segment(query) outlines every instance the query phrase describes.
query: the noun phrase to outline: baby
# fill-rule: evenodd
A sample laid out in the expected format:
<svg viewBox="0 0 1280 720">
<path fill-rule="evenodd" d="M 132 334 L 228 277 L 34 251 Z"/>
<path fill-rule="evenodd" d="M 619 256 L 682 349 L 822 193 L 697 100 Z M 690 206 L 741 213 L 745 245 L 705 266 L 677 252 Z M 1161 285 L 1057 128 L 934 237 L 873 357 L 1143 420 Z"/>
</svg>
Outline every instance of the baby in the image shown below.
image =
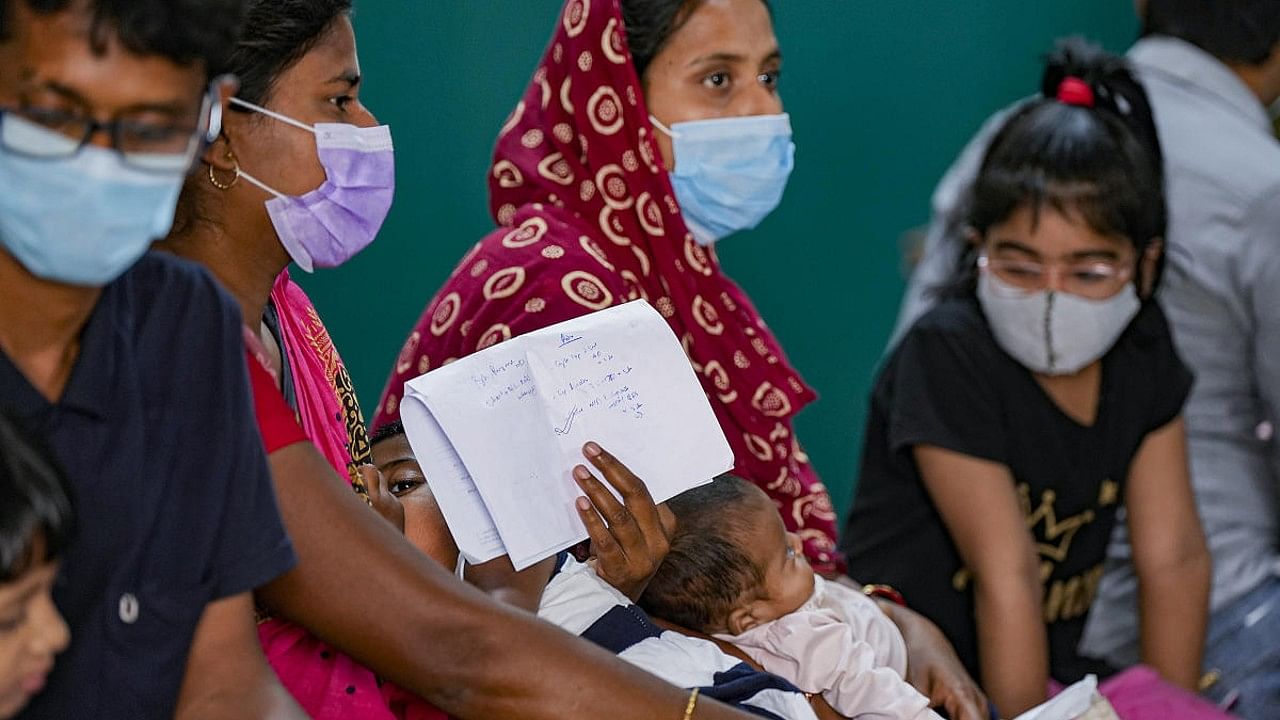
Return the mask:
<svg viewBox="0 0 1280 720">
<path fill-rule="evenodd" d="M 872 600 L 857 591 L 816 576 L 804 558 L 799 537 L 786 531 L 776 508 L 762 490 L 743 480 L 726 474 L 711 483 L 686 492 L 668 502 L 679 523 L 668 556 L 641 598 L 641 606 L 654 616 L 732 643 L 770 672 L 787 679 L 806 692 L 821 694 L 835 710 L 846 717 L 938 720 L 927 699 L 905 681 L 906 651 L 902 634 Z"/>
<path fill-rule="evenodd" d="M 69 497 L 60 474 L 4 417 L 0 415 L 0 719 L 14 717 L 44 685 L 56 655 L 67 647 L 70 632 L 53 602 L 51 594 L 60 556 L 71 533 L 72 513 Z"/>
<path fill-rule="evenodd" d="M 578 562 L 566 552 L 514 574 L 500 570 L 511 565 L 503 559 L 487 565 L 494 573 L 488 576 L 485 565 L 467 568 L 467 580 L 505 603 L 533 611 L 542 619 L 608 649 L 618 657 L 678 687 L 699 688 L 701 694 L 755 714 L 792 720 L 817 720 L 808 698 L 785 679 L 756 671 L 708 641 L 663 630 L 655 624 L 621 592 L 599 576 L 592 564 Z M 393 524 L 399 524 L 412 543 L 443 566 L 453 570 L 460 555 L 400 422 L 381 427 L 372 437 L 372 455 L 380 474 L 370 492 L 377 494 L 387 492 L 403 506 L 402 516 L 391 513 Z M 397 703 L 404 698 L 383 691 L 399 714 Z M 410 720 L 412 715 L 398 714 Z"/>
</svg>

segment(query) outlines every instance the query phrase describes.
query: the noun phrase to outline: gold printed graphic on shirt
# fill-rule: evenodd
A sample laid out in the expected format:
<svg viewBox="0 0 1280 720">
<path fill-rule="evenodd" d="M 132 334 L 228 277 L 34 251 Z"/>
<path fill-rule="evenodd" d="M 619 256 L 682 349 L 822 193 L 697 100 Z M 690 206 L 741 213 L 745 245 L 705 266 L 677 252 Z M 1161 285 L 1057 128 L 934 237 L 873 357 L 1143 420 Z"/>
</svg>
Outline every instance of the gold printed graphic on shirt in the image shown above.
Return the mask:
<svg viewBox="0 0 1280 720">
<path fill-rule="evenodd" d="M 1040 578 L 1045 584 L 1043 613 L 1046 623 L 1070 620 L 1087 614 L 1103 572 L 1101 564 L 1068 579 L 1050 581 L 1056 566 L 1067 558 L 1077 533 L 1095 519 L 1095 512 L 1090 509 L 1069 517 L 1059 518 L 1056 507 L 1056 491 L 1042 490 L 1039 504 L 1032 508 L 1030 486 L 1022 482 L 1017 488 L 1019 503 L 1036 545 L 1037 553 L 1040 558 Z M 1098 504 L 1103 507 L 1118 502 L 1119 485 L 1113 481 L 1105 480 L 1100 490 Z M 952 586 L 958 593 L 967 590 L 973 579 L 972 571 L 963 567 L 953 575 Z"/>
<path fill-rule="evenodd" d="M 1071 544 L 1077 532 L 1095 518 L 1092 510 L 1087 510 L 1077 515 L 1059 520 L 1054 506 L 1056 502 L 1056 492 L 1050 489 L 1044 490 L 1041 495 L 1040 505 L 1033 511 L 1030 502 L 1030 487 L 1025 483 L 1018 486 L 1019 502 L 1027 519 L 1027 524 L 1037 539 L 1037 549 L 1040 556 L 1056 563 L 1064 561 L 1069 553 Z M 1037 534 L 1036 529 L 1043 522 L 1043 532 Z"/>
<path fill-rule="evenodd" d="M 1084 573 L 1065 580 L 1054 581 L 1045 591 L 1044 606 L 1044 619 L 1047 624 L 1060 620 L 1065 621 L 1084 616 L 1091 605 L 1103 572 L 1103 566 L 1100 564 Z"/>
<path fill-rule="evenodd" d="M 1106 507 L 1114 504 L 1118 501 L 1119 491 L 1119 485 L 1115 481 L 1109 480 L 1104 480 L 1101 486 L 1098 501 L 1099 507 Z"/>
</svg>

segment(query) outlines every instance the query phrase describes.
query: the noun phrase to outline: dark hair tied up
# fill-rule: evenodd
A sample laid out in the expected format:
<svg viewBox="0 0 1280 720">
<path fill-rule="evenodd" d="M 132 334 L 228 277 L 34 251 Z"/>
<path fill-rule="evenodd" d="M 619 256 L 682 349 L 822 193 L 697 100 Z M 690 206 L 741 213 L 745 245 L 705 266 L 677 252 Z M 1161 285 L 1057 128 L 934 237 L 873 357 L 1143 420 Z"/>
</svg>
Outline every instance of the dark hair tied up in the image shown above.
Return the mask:
<svg viewBox="0 0 1280 720">
<path fill-rule="evenodd" d="M 1140 257 L 1152 241 L 1165 235 L 1167 215 L 1163 189 L 1163 161 L 1148 96 L 1124 61 L 1077 37 L 1061 41 L 1049 57 L 1041 84 L 1042 98 L 1018 109 L 1001 129 L 990 146 L 969 198 L 968 221 L 979 236 L 1028 205 L 1037 212 L 1045 207 L 1077 215 L 1099 235 L 1128 239 Z M 974 257 L 970 252 L 964 263 L 961 287 L 972 290 Z M 1063 102 L 1064 86 L 1070 99 L 1081 102 Z M 1085 94 L 1092 94 L 1092 103 L 1083 102 Z M 1139 288 L 1149 279 L 1137 277 Z"/>
</svg>

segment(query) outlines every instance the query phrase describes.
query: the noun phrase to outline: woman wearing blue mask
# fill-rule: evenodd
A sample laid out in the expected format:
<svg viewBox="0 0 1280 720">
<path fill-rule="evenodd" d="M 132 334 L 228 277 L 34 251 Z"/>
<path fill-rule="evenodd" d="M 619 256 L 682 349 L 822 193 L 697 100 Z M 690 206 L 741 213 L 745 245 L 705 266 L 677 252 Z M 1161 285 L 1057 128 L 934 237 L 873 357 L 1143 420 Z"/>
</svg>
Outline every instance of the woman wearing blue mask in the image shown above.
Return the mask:
<svg viewBox="0 0 1280 720">
<path fill-rule="evenodd" d="M 645 299 L 658 309 L 681 339 L 735 453 L 738 474 L 762 487 L 778 505 L 788 529 L 801 536 L 808 559 L 821 571 L 838 573 L 834 509 L 794 432 L 793 417 L 814 398 L 745 293 L 722 272 L 716 256 L 719 241 L 759 224 L 781 201 L 795 159 L 790 126 L 778 88 L 782 62 L 769 5 L 762 0 L 567 0 L 529 87 L 502 128 L 488 180 L 495 229 L 468 254 L 428 306 L 401 352 L 374 422 L 376 429 L 397 419 L 406 380 L 517 335 L 630 300 Z M 978 717 L 985 701 L 931 626 L 905 611 L 900 618 L 914 654 L 909 664 L 917 686 L 957 717 Z"/>
<path fill-rule="evenodd" d="M 768 4 L 760 0 L 571 0 L 566 3 L 543 61 L 499 138 L 490 176 L 491 206 L 498 229 L 484 239 L 432 301 L 406 345 L 381 404 L 375 428 L 397 418 L 404 382 L 429 369 L 517 334 L 640 297 L 656 305 L 683 340 L 741 463 L 738 471 L 767 489 L 782 507 L 790 529 L 802 533 L 810 559 L 821 568 L 835 568 L 835 520 L 830 500 L 793 434 L 791 420 L 813 397 L 744 293 L 723 274 L 715 256 L 716 243 L 735 232 L 754 227 L 779 204 L 793 166 L 795 149 L 778 87 L 782 62 Z"/>
<path fill-rule="evenodd" d="M 1044 701 L 1050 679 L 1065 683 L 1116 670 L 1076 652 L 1114 525 L 1126 515 L 1141 592 L 1142 658 L 1167 680 L 1193 690 L 1198 680 L 1209 586 L 1209 561 L 1189 483 L 1181 412 L 1193 378 L 1177 356 L 1162 310 L 1151 300 L 1159 279 L 1166 216 L 1160 150 L 1145 93 L 1122 61 L 1075 40 L 1061 46 L 1044 73 L 1042 98 L 1019 109 L 1002 127 L 986 157 L 970 198 L 971 251 L 950 297 L 916 323 L 888 360 L 873 393 L 862 471 L 844 542 L 852 574 L 892 582 L 912 605 L 938 623 L 1006 716 Z"/>
</svg>

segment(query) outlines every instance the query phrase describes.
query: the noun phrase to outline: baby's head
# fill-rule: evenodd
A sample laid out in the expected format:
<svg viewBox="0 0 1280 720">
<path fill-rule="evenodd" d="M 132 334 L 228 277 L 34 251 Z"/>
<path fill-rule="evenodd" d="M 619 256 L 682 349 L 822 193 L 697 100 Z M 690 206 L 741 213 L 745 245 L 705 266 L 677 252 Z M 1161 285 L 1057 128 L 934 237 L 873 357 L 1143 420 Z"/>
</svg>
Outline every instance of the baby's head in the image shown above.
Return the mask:
<svg viewBox="0 0 1280 720">
<path fill-rule="evenodd" d="M 800 538 L 786 531 L 778 510 L 765 493 L 749 482 L 727 474 L 711 483 L 683 493 L 667 502 L 678 523 L 669 554 L 645 591 L 640 603 L 652 615 L 703 633 L 736 635 L 800 609 L 813 593 L 814 573 L 804 557 Z"/>
<path fill-rule="evenodd" d="M 413 451 L 401 422 L 396 420 L 375 430 L 371 439 L 373 460 L 392 495 L 396 497 L 404 509 L 405 533 L 408 540 L 426 554 L 450 570 L 456 567 L 459 552 L 442 513 Z"/>
<path fill-rule="evenodd" d="M 56 657 L 69 643 L 69 631 L 53 602 L 51 592 L 58 569 L 58 561 L 72 533 L 72 505 L 60 472 L 6 419 L 0 415 L 0 719 L 17 714 L 42 687 Z"/>
</svg>

